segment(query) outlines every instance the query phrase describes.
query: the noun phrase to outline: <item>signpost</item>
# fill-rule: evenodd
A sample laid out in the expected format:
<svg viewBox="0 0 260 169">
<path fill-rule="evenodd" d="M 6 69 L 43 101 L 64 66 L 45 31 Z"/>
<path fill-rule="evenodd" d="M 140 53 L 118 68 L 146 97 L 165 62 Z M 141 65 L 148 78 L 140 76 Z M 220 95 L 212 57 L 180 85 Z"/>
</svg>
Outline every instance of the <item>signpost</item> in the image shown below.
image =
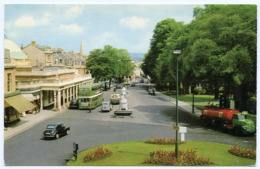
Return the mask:
<svg viewBox="0 0 260 169">
<path fill-rule="evenodd" d="M 173 126 L 173 129 L 177 131 L 176 132 L 181 134 L 181 141 L 185 141 L 185 133 L 187 133 L 187 127 Z"/>
</svg>

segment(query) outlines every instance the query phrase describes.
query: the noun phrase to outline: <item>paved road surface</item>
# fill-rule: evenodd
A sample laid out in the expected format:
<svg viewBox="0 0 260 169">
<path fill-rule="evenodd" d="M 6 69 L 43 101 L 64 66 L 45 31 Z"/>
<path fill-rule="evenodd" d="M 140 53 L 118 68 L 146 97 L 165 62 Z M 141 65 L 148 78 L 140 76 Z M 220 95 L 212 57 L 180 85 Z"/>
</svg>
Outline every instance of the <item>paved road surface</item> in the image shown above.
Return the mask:
<svg viewBox="0 0 260 169">
<path fill-rule="evenodd" d="M 66 165 L 65 159 L 72 158 L 73 142 L 79 143 L 79 151 L 104 144 L 108 144 L 116 142 L 120 142 L 142 140 L 150 139 L 153 135 L 157 138 L 175 138 L 175 132 L 172 128 L 172 125 L 175 124 L 175 107 L 171 104 L 161 97 L 148 95 L 146 91 L 139 86 L 134 88 L 129 88 L 130 92 L 128 98 L 130 107 L 133 111 L 133 117 L 114 117 L 113 112 L 105 113 L 100 112 L 101 107 L 97 108 L 90 113 L 88 110 L 67 110 L 62 113 L 35 126 L 9 139 L 4 142 L 4 152 L 5 164 L 11 166 L 59 166 Z M 185 139 L 192 140 L 196 140 L 217 142 L 227 144 L 238 144 L 250 148 L 256 148 L 256 137 L 239 137 L 209 129 L 205 129 L 199 125 L 198 119 L 191 115 L 180 110 L 179 113 L 179 124 L 188 127 L 188 133 Z M 46 140 L 42 139 L 42 133 L 47 124 L 59 121 L 71 127 L 70 135 L 62 137 L 56 140 Z M 107 100 L 112 92 L 104 92 L 104 99 Z"/>
</svg>

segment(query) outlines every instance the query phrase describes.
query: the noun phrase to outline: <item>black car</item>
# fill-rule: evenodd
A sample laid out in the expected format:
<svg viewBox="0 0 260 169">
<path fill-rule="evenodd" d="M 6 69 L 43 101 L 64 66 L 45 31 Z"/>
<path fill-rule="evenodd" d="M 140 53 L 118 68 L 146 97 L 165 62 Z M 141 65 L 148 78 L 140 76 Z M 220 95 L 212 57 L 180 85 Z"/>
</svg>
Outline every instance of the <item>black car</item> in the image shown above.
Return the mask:
<svg viewBox="0 0 260 169">
<path fill-rule="evenodd" d="M 72 99 L 70 102 L 69 108 L 71 109 L 75 108 L 76 110 L 78 107 L 78 100 L 76 99 Z"/>
<path fill-rule="evenodd" d="M 68 135 L 70 131 L 70 127 L 66 126 L 62 123 L 53 123 L 55 124 L 51 124 L 47 125 L 47 127 L 43 134 L 44 136 L 44 138 L 54 138 L 58 139 L 59 137 L 64 135 Z"/>
</svg>

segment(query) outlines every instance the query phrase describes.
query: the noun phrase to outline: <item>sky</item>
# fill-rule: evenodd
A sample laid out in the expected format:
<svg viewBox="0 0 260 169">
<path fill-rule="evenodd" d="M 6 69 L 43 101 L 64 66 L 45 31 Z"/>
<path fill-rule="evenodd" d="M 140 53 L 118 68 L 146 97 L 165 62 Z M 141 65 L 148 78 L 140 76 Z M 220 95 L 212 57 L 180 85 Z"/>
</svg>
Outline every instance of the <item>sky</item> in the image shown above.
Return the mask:
<svg viewBox="0 0 260 169">
<path fill-rule="evenodd" d="M 81 40 L 82 41 L 85 54 L 89 54 L 90 51 L 98 48 L 102 48 L 107 44 L 119 49 L 125 49 L 130 53 L 147 53 L 150 44 L 150 40 L 153 35 L 153 31 L 157 23 L 167 18 L 172 18 L 179 22 L 190 23 L 193 18 L 193 8 L 197 6 L 204 6 L 199 4 L 186 5 L 170 4 L 83 4 L 5 4 L 4 29 L 5 35 L 19 46 L 22 44 L 26 46 L 30 44 L 32 40 L 35 40 L 37 45 L 48 45 L 55 49 L 60 48 L 64 49 L 66 51 L 72 51 L 79 52 Z"/>
</svg>

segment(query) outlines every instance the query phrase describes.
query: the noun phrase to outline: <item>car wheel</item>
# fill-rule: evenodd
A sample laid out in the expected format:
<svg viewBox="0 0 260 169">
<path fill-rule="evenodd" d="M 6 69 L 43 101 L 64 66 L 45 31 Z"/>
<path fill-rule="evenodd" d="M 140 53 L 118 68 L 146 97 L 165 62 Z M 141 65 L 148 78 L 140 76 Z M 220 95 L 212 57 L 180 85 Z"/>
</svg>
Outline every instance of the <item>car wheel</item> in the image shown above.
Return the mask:
<svg viewBox="0 0 260 169">
<path fill-rule="evenodd" d="M 70 131 L 71 130 L 66 130 L 66 135 L 69 135 Z"/>
<path fill-rule="evenodd" d="M 59 134 L 57 133 L 55 136 L 56 140 L 57 139 L 59 138 Z"/>
</svg>

